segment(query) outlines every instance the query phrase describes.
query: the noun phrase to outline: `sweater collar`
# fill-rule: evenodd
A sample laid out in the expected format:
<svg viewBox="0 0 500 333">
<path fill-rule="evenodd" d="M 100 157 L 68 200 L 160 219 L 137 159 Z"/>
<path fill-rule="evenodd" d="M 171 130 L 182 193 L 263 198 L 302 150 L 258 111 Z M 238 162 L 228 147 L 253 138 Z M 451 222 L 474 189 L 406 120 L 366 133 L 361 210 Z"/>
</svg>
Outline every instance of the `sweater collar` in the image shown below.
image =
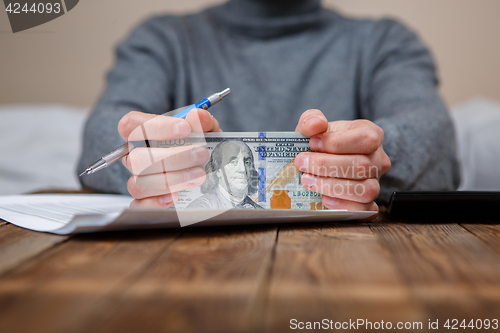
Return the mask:
<svg viewBox="0 0 500 333">
<path fill-rule="evenodd" d="M 282 18 L 287 17 L 300 16 L 319 12 L 321 9 L 321 0 L 231 0 L 225 4 L 226 11 L 231 15 L 255 19 L 262 18 Z"/>
<path fill-rule="evenodd" d="M 251 37 L 264 38 L 272 38 L 297 33 L 309 29 L 316 28 L 325 22 L 326 11 L 321 5 L 321 0 L 231 0 L 220 6 L 214 8 L 213 14 L 215 14 L 219 22 L 230 27 L 231 31 Z"/>
</svg>

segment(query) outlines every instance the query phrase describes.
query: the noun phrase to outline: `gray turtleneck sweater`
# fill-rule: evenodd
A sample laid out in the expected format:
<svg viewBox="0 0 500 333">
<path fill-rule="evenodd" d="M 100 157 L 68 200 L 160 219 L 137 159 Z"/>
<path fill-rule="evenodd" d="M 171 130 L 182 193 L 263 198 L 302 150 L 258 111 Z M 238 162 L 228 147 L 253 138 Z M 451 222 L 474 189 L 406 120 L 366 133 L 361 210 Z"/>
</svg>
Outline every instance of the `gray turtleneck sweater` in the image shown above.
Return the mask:
<svg viewBox="0 0 500 333">
<path fill-rule="evenodd" d="M 192 103 L 226 87 L 231 87 L 232 95 L 211 109 L 225 131 L 293 131 L 302 112 L 312 108 L 320 109 L 330 121 L 366 118 L 378 124 L 385 132 L 384 148 L 392 162 L 392 168 L 381 180 L 380 202 L 386 202 L 393 190 L 453 190 L 459 183 L 453 127 L 445 106 L 436 90 L 436 70 L 430 54 L 413 33 L 394 20 L 366 20 L 350 19 L 322 7 L 319 0 L 232 0 L 227 3 L 196 14 L 184 16 L 160 16 L 149 19 L 133 31 L 127 40 L 118 46 L 116 64 L 107 77 L 107 87 L 86 124 L 84 135 L 84 145 L 78 171 L 83 170 L 98 158 L 124 142 L 117 133 L 117 125 L 121 117 L 132 110 L 158 114 Z M 83 185 L 98 191 L 112 193 L 127 193 L 126 182 L 130 175 L 120 162 L 81 180 Z"/>
</svg>

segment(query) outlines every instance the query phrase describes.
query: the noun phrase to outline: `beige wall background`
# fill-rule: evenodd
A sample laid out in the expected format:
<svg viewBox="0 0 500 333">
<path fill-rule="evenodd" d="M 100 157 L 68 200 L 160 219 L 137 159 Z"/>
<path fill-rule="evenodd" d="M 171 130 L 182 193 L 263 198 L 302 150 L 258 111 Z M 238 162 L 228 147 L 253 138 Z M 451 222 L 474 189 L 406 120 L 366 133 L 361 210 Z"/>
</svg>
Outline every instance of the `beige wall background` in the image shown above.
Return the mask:
<svg viewBox="0 0 500 333">
<path fill-rule="evenodd" d="M 63 103 L 88 106 L 95 102 L 104 86 L 105 73 L 113 64 L 115 45 L 128 34 L 131 28 L 150 15 L 166 12 L 182 14 L 195 11 L 222 2 L 217 0 L 82 0 L 72 11 L 53 21 L 27 31 L 12 34 L 4 7 L 0 4 L 0 104 L 13 103 Z M 438 63 L 442 94 L 449 105 L 480 95 L 500 100 L 500 1 L 496 0 L 324 0 L 324 5 L 351 16 L 377 17 L 390 16 L 401 20 L 414 30 L 431 49 Z"/>
</svg>

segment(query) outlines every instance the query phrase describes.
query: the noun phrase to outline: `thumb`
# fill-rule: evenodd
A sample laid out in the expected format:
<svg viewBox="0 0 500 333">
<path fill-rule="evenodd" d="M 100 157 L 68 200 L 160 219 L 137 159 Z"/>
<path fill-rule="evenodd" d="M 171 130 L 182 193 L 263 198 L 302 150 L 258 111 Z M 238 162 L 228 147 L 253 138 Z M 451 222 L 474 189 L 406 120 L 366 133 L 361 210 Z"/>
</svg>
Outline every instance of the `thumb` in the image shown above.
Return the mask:
<svg viewBox="0 0 500 333">
<path fill-rule="evenodd" d="M 328 129 L 328 121 L 321 111 L 316 109 L 311 109 L 306 111 L 302 114 L 300 118 L 297 126 L 295 130 L 299 132 L 305 136 L 309 137 L 326 132 Z"/>
</svg>

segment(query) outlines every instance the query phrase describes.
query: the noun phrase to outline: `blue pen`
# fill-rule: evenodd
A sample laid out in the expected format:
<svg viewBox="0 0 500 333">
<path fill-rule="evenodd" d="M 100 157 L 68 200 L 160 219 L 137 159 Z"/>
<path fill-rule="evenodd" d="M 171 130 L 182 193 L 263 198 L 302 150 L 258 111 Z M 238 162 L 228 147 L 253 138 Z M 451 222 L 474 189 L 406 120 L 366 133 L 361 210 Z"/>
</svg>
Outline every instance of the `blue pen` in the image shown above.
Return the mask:
<svg viewBox="0 0 500 333">
<path fill-rule="evenodd" d="M 212 106 L 219 102 L 226 96 L 231 93 L 230 92 L 230 88 L 226 88 L 220 92 L 214 94 L 196 103 L 186 107 L 181 111 L 175 114 L 173 117 L 185 119 L 187 115 L 192 109 L 197 108 L 206 110 Z"/>
<path fill-rule="evenodd" d="M 91 174 L 109 166 L 129 154 L 132 149 L 141 146 L 149 146 L 148 140 L 147 140 L 136 143 L 128 142 L 107 154 L 102 157 L 86 169 L 80 176 Z M 180 109 L 181 111 L 172 116 L 178 118 L 185 119 L 188 113 L 193 109 L 197 108 L 206 110 L 220 101 L 230 93 L 230 89 L 228 88 L 209 96 L 196 103 Z M 170 111 L 164 115 L 172 113 Z"/>
</svg>

